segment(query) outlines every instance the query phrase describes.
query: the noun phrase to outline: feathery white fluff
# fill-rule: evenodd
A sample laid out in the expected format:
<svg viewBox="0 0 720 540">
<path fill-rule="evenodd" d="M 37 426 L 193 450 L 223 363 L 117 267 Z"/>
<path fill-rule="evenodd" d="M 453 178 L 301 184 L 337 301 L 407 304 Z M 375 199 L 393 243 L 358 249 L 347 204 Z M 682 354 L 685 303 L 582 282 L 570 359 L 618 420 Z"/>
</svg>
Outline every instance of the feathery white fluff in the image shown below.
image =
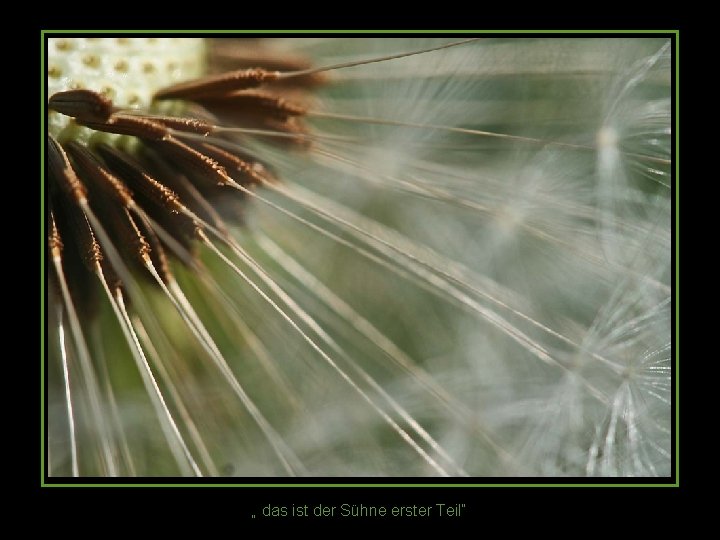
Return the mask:
<svg viewBox="0 0 720 540">
<path fill-rule="evenodd" d="M 240 243 L 292 300 L 289 304 L 256 274 L 253 278 L 299 326 L 294 327 L 206 249 L 202 256 L 217 286 L 177 267 L 180 282 L 246 391 L 303 468 L 298 472 L 312 476 L 666 476 L 670 474 L 670 363 L 671 121 L 669 40 L 651 38 L 488 38 L 460 46 L 331 72 L 308 114 L 315 140 L 309 153 L 291 153 L 263 143 L 250 143 L 276 170 L 282 181 L 277 190 L 261 190 L 246 210 L 247 224 L 234 231 Z M 193 442 L 193 429 L 207 447 L 192 450 L 220 474 L 246 476 L 285 475 L 264 435 L 198 347 L 166 300 L 148 289 L 157 321 L 170 339 L 152 336 L 149 341 L 172 374 L 188 416 L 175 408 L 182 432 Z M 119 418 L 113 420 L 119 450 L 134 457 L 131 474 L 177 474 L 149 405 L 120 349 L 103 352 L 112 377 Z M 322 66 L 438 46 L 454 39 L 377 38 L 274 39 L 268 46 L 301 52 Z M 60 475 L 68 469 L 63 393 L 51 393 L 51 468 Z M 299 328 L 325 353 L 325 358 L 302 337 Z M 91 441 L 91 425 L 78 428 Z"/>
</svg>

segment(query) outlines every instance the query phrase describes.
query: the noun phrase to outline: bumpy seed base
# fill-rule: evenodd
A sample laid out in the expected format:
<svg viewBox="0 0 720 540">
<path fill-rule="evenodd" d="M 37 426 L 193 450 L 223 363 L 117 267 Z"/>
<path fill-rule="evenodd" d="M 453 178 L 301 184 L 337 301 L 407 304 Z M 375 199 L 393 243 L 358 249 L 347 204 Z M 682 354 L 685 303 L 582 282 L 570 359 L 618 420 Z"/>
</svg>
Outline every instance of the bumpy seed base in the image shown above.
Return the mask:
<svg viewBox="0 0 720 540">
<path fill-rule="evenodd" d="M 159 88 L 198 77 L 204 73 L 205 63 L 205 49 L 204 40 L 196 38 L 50 38 L 48 42 L 48 98 L 57 92 L 73 89 L 87 89 L 102 93 L 112 100 L 116 107 L 150 109 L 153 95 Z M 90 138 L 117 139 L 118 135 L 108 135 L 77 126 L 66 116 L 51 111 L 48 115 L 48 126 L 50 134 L 62 142 L 71 139 L 87 142 Z M 178 112 L 178 103 L 166 102 L 152 107 L 155 111 L 169 114 Z"/>
</svg>

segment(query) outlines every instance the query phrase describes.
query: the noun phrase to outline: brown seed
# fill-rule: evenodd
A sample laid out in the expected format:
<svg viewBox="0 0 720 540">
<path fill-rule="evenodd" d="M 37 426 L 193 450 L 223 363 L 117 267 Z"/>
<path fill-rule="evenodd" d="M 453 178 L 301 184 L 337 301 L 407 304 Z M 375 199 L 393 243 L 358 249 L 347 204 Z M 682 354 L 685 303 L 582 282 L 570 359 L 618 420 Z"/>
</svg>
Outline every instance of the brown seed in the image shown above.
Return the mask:
<svg viewBox="0 0 720 540">
<path fill-rule="evenodd" d="M 50 97 L 48 104 L 48 108 L 70 117 L 91 122 L 103 122 L 109 118 L 113 112 L 113 104 L 111 100 L 101 94 L 88 90 L 81 89 L 59 92 Z"/>
<path fill-rule="evenodd" d="M 48 166 L 50 174 L 60 183 L 61 188 L 73 198 L 76 203 L 83 204 L 87 201 L 87 189 L 76 174 L 71 165 L 67 155 L 61 146 L 52 136 L 48 136 Z"/>
<path fill-rule="evenodd" d="M 142 139 L 157 140 L 167 139 L 170 135 L 168 128 L 161 123 L 151 120 L 145 117 L 117 114 L 115 114 L 103 122 L 82 120 L 78 120 L 78 124 L 88 127 L 95 130 L 117 134 L 134 136 Z"/>
<path fill-rule="evenodd" d="M 256 87 L 265 82 L 277 80 L 281 73 L 256 68 L 230 72 L 201 78 L 192 81 L 171 86 L 157 92 L 155 98 L 160 100 L 169 99 L 182 99 L 193 100 L 200 97 L 225 94 L 231 92 Z"/>
</svg>

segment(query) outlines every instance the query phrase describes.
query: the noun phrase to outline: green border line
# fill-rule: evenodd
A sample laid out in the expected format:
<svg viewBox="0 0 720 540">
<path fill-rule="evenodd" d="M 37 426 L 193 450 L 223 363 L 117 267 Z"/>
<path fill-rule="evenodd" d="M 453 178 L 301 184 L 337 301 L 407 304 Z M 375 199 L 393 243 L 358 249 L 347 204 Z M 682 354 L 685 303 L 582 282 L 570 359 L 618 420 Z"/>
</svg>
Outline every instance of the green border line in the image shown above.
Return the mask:
<svg viewBox="0 0 720 540">
<path fill-rule="evenodd" d="M 380 34 L 384 33 L 401 34 L 447 34 L 456 33 L 479 34 L 503 34 L 507 33 L 522 34 L 569 34 L 590 33 L 601 34 L 605 33 L 620 34 L 677 34 L 679 30 L 598 30 L 594 29 L 588 30 L 530 30 L 526 29 L 518 30 L 457 30 L 395 30 L 391 29 L 377 30 L 359 30 L 355 29 L 343 30 L 259 30 L 136 30 L 119 30 L 41 30 L 42 33 L 48 35 L 65 33 L 102 34 L 144 34 L 148 33 L 161 34 L 242 34 L 254 33 L 271 34 L 301 34 L 305 33 L 324 34 Z"/>
<path fill-rule="evenodd" d="M 45 350 L 46 328 L 45 292 L 46 263 L 45 258 L 46 234 L 45 227 L 46 223 L 45 198 L 45 127 L 46 115 L 45 111 L 46 101 L 45 95 L 46 73 L 45 44 L 46 40 L 43 32 L 41 32 L 41 71 L 40 75 L 41 92 L 40 123 L 41 127 L 40 142 L 40 166 L 41 192 L 40 196 L 41 204 L 41 228 L 40 249 L 41 271 L 41 334 L 40 338 L 41 356 L 41 387 L 40 392 L 41 414 L 41 466 L 40 470 L 41 478 L 41 485 L 45 486 L 45 464 L 46 460 L 45 451 L 45 426 L 46 422 L 45 413 L 45 390 L 46 386 L 45 375 Z"/>
<path fill-rule="evenodd" d="M 680 487 L 679 402 L 679 277 L 680 273 L 679 258 L 680 253 L 679 230 L 679 157 L 680 153 L 679 122 L 680 71 L 679 66 L 679 30 L 524 30 L 41 30 L 41 160 L 41 313 L 41 443 L 40 486 L 46 488 L 61 487 L 171 487 L 278 488 L 339 487 L 362 488 L 366 487 L 427 488 L 573 488 L 582 487 L 615 488 L 622 487 L 655 488 Z M 675 114 L 672 127 L 675 131 L 675 186 L 675 279 L 673 285 L 675 308 L 674 376 L 675 392 L 675 482 L 661 483 L 495 483 L 441 483 L 433 484 L 411 483 L 278 483 L 129 483 L 46 483 L 45 478 L 45 430 L 46 426 L 45 407 L 45 319 L 45 276 L 46 272 L 45 247 L 46 238 L 45 221 L 45 92 L 46 72 L 45 39 L 56 34 L 78 34 L 303 34 L 307 33 L 324 34 L 507 34 L 667 34 L 674 36 Z"/>
<path fill-rule="evenodd" d="M 680 189 L 679 184 L 680 170 L 679 166 L 680 160 L 680 146 L 679 111 L 680 87 L 679 82 L 680 78 L 679 55 L 679 30 L 675 35 L 675 114 L 673 129 L 675 129 L 675 186 L 674 198 L 675 218 L 675 275 L 674 290 L 675 312 L 675 340 L 673 348 L 675 355 L 675 370 L 674 375 L 675 395 L 675 479 L 678 487 L 680 483 L 680 447 L 679 443 L 680 423 L 679 374 L 680 370 L 679 357 L 679 345 L 680 341 L 679 322 L 680 315 L 679 310 L 680 301 L 679 297 L 680 253 L 679 214 L 680 216 L 679 193 Z"/>
<path fill-rule="evenodd" d="M 69 483 L 63 484 L 53 483 L 44 485 L 44 487 L 123 487 L 127 488 L 140 487 L 186 487 L 200 487 L 204 488 L 211 487 L 219 487 L 236 488 L 240 487 L 251 488 L 270 488 L 274 487 L 283 488 L 335 488 L 340 487 L 363 488 L 385 487 L 392 488 L 484 488 L 558 488 L 601 487 L 606 488 L 633 487 L 645 488 L 678 487 L 674 484 L 658 484 L 654 483 L 636 484 L 617 483 L 609 484 L 596 484 L 574 483 L 550 484 L 531 483 L 517 484 L 488 483 L 480 484 L 454 484 L 450 483 L 440 484 L 373 484 L 369 483 L 335 484 L 320 483 L 316 484 L 237 484 L 223 483 L 219 484 L 207 483 L 190 484 L 176 483 L 157 484 L 137 483 L 113 483 L 109 484 L 75 483 Z"/>
</svg>

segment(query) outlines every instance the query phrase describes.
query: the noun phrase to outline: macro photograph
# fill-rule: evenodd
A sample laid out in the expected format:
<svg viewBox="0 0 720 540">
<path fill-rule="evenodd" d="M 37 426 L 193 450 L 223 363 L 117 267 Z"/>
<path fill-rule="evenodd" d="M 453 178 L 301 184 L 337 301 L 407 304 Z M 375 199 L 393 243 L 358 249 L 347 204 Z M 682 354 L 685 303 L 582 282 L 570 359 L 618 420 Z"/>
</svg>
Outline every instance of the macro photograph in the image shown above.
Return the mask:
<svg viewBox="0 0 720 540">
<path fill-rule="evenodd" d="M 153 483 L 182 477 L 255 484 L 289 476 L 333 482 L 391 483 L 399 479 L 456 482 L 570 481 L 590 484 L 601 479 L 671 481 L 675 471 L 674 288 L 675 109 L 676 33 L 330 32 L 44 32 L 43 242 L 45 351 L 42 372 L 45 483 L 120 478 Z"/>
</svg>

